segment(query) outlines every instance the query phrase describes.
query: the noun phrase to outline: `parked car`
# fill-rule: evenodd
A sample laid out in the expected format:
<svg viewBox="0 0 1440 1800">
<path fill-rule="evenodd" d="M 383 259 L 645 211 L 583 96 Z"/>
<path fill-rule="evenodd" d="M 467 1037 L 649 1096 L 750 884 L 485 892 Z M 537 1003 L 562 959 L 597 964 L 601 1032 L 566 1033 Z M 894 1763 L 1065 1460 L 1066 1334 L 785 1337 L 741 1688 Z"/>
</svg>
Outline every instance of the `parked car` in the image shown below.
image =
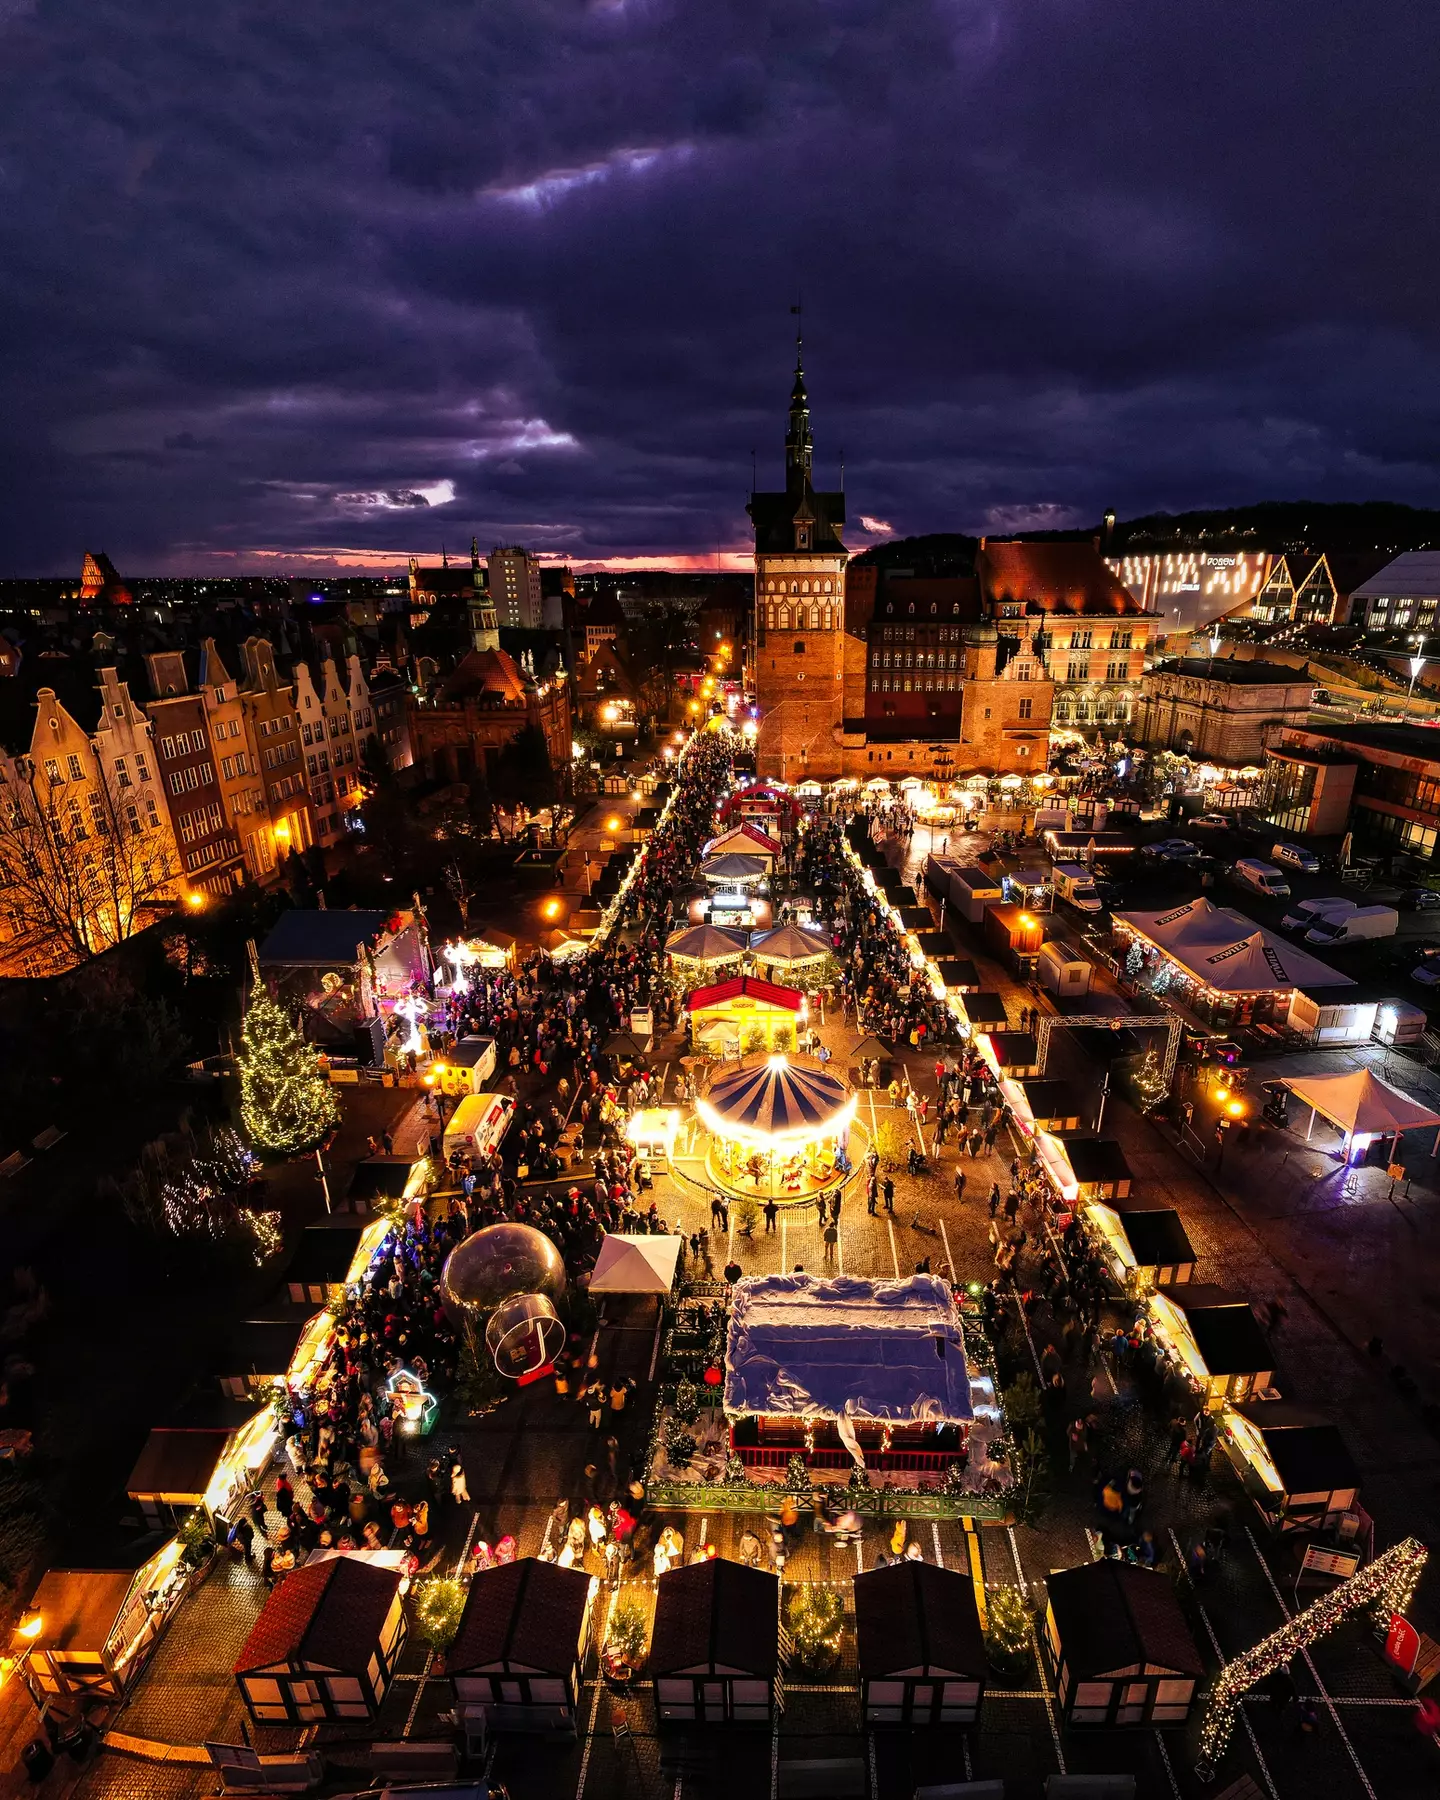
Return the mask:
<svg viewBox="0 0 1440 1800">
<path fill-rule="evenodd" d="M 1179 838 L 1167 838 L 1143 847 L 1143 855 L 1171 861 L 1187 861 L 1197 859 L 1201 854 L 1197 845 L 1187 839 Z"/>
<path fill-rule="evenodd" d="M 1440 947 L 1422 953 L 1422 961 L 1411 970 L 1411 979 L 1422 986 L 1431 987 L 1440 987 Z"/>
<path fill-rule="evenodd" d="M 1319 873 L 1321 868 L 1320 860 L 1314 853 L 1300 846 L 1288 843 L 1281 842 L 1273 845 L 1270 853 L 1272 862 L 1279 866 L 1293 868 L 1306 873 Z"/>
<path fill-rule="evenodd" d="M 1440 909 L 1440 890 L 1428 888 L 1411 888 L 1400 893 L 1398 904 L 1404 908 L 1420 911 Z"/>
<path fill-rule="evenodd" d="M 1227 831 L 1235 828 L 1235 821 L 1232 817 L 1216 813 L 1202 813 L 1189 821 L 1191 828 L 1206 831 Z"/>
</svg>

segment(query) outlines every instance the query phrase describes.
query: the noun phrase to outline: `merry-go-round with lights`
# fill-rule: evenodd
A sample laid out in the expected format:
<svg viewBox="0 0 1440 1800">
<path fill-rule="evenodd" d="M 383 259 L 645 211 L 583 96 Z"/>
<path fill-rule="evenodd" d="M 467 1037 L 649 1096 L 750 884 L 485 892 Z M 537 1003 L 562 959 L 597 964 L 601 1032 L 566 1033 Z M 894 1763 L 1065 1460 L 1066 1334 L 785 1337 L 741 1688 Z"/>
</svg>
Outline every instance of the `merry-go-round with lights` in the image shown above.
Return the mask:
<svg viewBox="0 0 1440 1800">
<path fill-rule="evenodd" d="M 850 1181 L 867 1147 L 855 1147 L 857 1097 L 846 1082 L 818 1061 L 799 1056 L 761 1055 L 721 1068 L 696 1103 L 696 1114 L 707 1136 L 705 1167 L 708 1181 L 730 1197 L 799 1205 Z"/>
</svg>

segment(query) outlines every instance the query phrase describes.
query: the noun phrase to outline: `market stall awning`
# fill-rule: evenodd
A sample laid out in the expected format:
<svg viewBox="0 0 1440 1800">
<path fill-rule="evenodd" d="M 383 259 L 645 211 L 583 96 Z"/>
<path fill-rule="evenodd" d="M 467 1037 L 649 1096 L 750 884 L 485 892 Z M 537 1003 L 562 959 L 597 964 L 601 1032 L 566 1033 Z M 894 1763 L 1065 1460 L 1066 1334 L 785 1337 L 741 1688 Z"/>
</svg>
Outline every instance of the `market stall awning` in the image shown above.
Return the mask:
<svg viewBox="0 0 1440 1800">
<path fill-rule="evenodd" d="M 1233 909 L 1218 907 L 1202 896 L 1186 904 L 1155 913 L 1114 913 L 1114 923 L 1156 948 L 1211 991 L 1238 993 L 1283 992 L 1312 985 L 1353 986 L 1352 980 Z"/>
<path fill-rule="evenodd" d="M 799 1013 L 805 1005 L 805 996 L 798 990 L 751 977 L 737 977 L 726 981 L 693 990 L 687 997 L 685 1004 L 692 1015 L 716 1007 L 730 1007 L 745 1002 L 758 1003 L 761 1007 Z"/>
<path fill-rule="evenodd" d="M 811 1139 L 826 1131 L 841 1132 L 853 1116 L 856 1099 L 842 1079 L 817 1065 L 791 1061 L 782 1055 L 753 1061 L 717 1076 L 696 1108 L 710 1132 L 760 1144 Z"/>
<path fill-rule="evenodd" d="M 960 1321 L 950 1289 L 940 1277 L 919 1275 L 902 1280 L 879 1280 L 849 1276 L 823 1279 L 803 1273 L 747 1278 L 735 1284 L 726 1354 L 725 1408 L 733 1415 L 841 1417 L 887 1421 L 969 1422 L 973 1415 Z"/>
<path fill-rule="evenodd" d="M 751 949 L 757 961 L 774 964 L 783 963 L 801 964 L 820 960 L 831 954 L 831 946 L 826 938 L 793 925 L 786 925 L 754 937 L 751 943 Z"/>
<path fill-rule="evenodd" d="M 700 866 L 699 873 L 704 880 L 718 885 L 762 881 L 769 873 L 769 864 L 764 856 L 735 853 L 725 853 L 705 860 Z"/>
<path fill-rule="evenodd" d="M 665 950 L 668 955 L 696 962 L 718 962 L 738 960 L 745 952 L 747 936 L 746 932 L 726 930 L 706 923 L 681 929 L 671 933 L 666 941 Z"/>
<path fill-rule="evenodd" d="M 1440 1125 L 1440 1116 L 1375 1076 L 1369 1069 L 1359 1069 L 1340 1074 L 1278 1078 L 1281 1084 L 1347 1135 L 1388 1135 L 1414 1128 Z"/>
<path fill-rule="evenodd" d="M 766 857 L 772 860 L 780 855 L 781 847 L 774 839 L 754 825 L 746 824 L 727 830 L 704 846 L 704 855 L 708 857 L 730 853 Z"/>
<path fill-rule="evenodd" d="M 607 1233 L 603 1238 L 589 1286 L 591 1293 L 666 1294 L 673 1285 L 682 1239 L 677 1235 L 627 1235 Z"/>
</svg>

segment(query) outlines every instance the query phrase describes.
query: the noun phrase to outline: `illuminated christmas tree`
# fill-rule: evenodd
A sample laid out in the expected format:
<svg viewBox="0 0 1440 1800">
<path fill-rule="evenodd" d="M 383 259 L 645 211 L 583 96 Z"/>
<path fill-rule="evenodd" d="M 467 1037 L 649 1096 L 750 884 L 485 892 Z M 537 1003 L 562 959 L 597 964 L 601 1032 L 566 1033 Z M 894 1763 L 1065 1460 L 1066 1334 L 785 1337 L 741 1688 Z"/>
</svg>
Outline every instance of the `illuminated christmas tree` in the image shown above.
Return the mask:
<svg viewBox="0 0 1440 1800">
<path fill-rule="evenodd" d="M 243 1047 L 238 1060 L 241 1080 L 241 1121 L 249 1140 L 262 1150 L 290 1156 L 315 1147 L 338 1122 L 339 1114 L 330 1085 L 320 1071 L 316 1056 L 284 1012 L 262 988 L 254 990 L 242 1027 Z"/>
<path fill-rule="evenodd" d="M 985 1639 L 987 1655 L 993 1667 L 1001 1674 L 1015 1675 L 1028 1668 L 1032 1660 L 1031 1624 L 1025 1600 L 1017 1586 L 1001 1585 L 987 1590 Z"/>
<path fill-rule="evenodd" d="M 787 1611 L 787 1620 L 797 1662 L 810 1672 L 825 1672 L 839 1660 L 844 1621 L 844 1606 L 841 1594 L 834 1588 L 817 1585 L 797 1588 L 792 1594 Z"/>
<path fill-rule="evenodd" d="M 1169 1095 L 1154 1047 L 1146 1049 L 1142 1063 L 1135 1069 L 1134 1078 L 1137 1098 L 1141 1112 L 1148 1112 L 1164 1102 Z"/>
</svg>

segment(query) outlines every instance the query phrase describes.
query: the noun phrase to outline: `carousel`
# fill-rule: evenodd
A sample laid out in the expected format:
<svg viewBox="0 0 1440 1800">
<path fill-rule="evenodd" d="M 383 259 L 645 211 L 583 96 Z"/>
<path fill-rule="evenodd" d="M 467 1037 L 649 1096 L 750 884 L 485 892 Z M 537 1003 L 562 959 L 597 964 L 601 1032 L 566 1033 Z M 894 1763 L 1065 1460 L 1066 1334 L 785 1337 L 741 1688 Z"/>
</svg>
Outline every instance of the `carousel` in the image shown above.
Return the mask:
<svg viewBox="0 0 1440 1800">
<path fill-rule="evenodd" d="M 730 1196 L 797 1205 L 846 1184 L 856 1170 L 848 1153 L 850 1132 L 855 1129 L 856 1097 L 844 1080 L 810 1059 L 777 1055 L 750 1059 L 717 1075 L 695 1108 L 708 1136 L 705 1164 L 708 1180 Z"/>
</svg>

